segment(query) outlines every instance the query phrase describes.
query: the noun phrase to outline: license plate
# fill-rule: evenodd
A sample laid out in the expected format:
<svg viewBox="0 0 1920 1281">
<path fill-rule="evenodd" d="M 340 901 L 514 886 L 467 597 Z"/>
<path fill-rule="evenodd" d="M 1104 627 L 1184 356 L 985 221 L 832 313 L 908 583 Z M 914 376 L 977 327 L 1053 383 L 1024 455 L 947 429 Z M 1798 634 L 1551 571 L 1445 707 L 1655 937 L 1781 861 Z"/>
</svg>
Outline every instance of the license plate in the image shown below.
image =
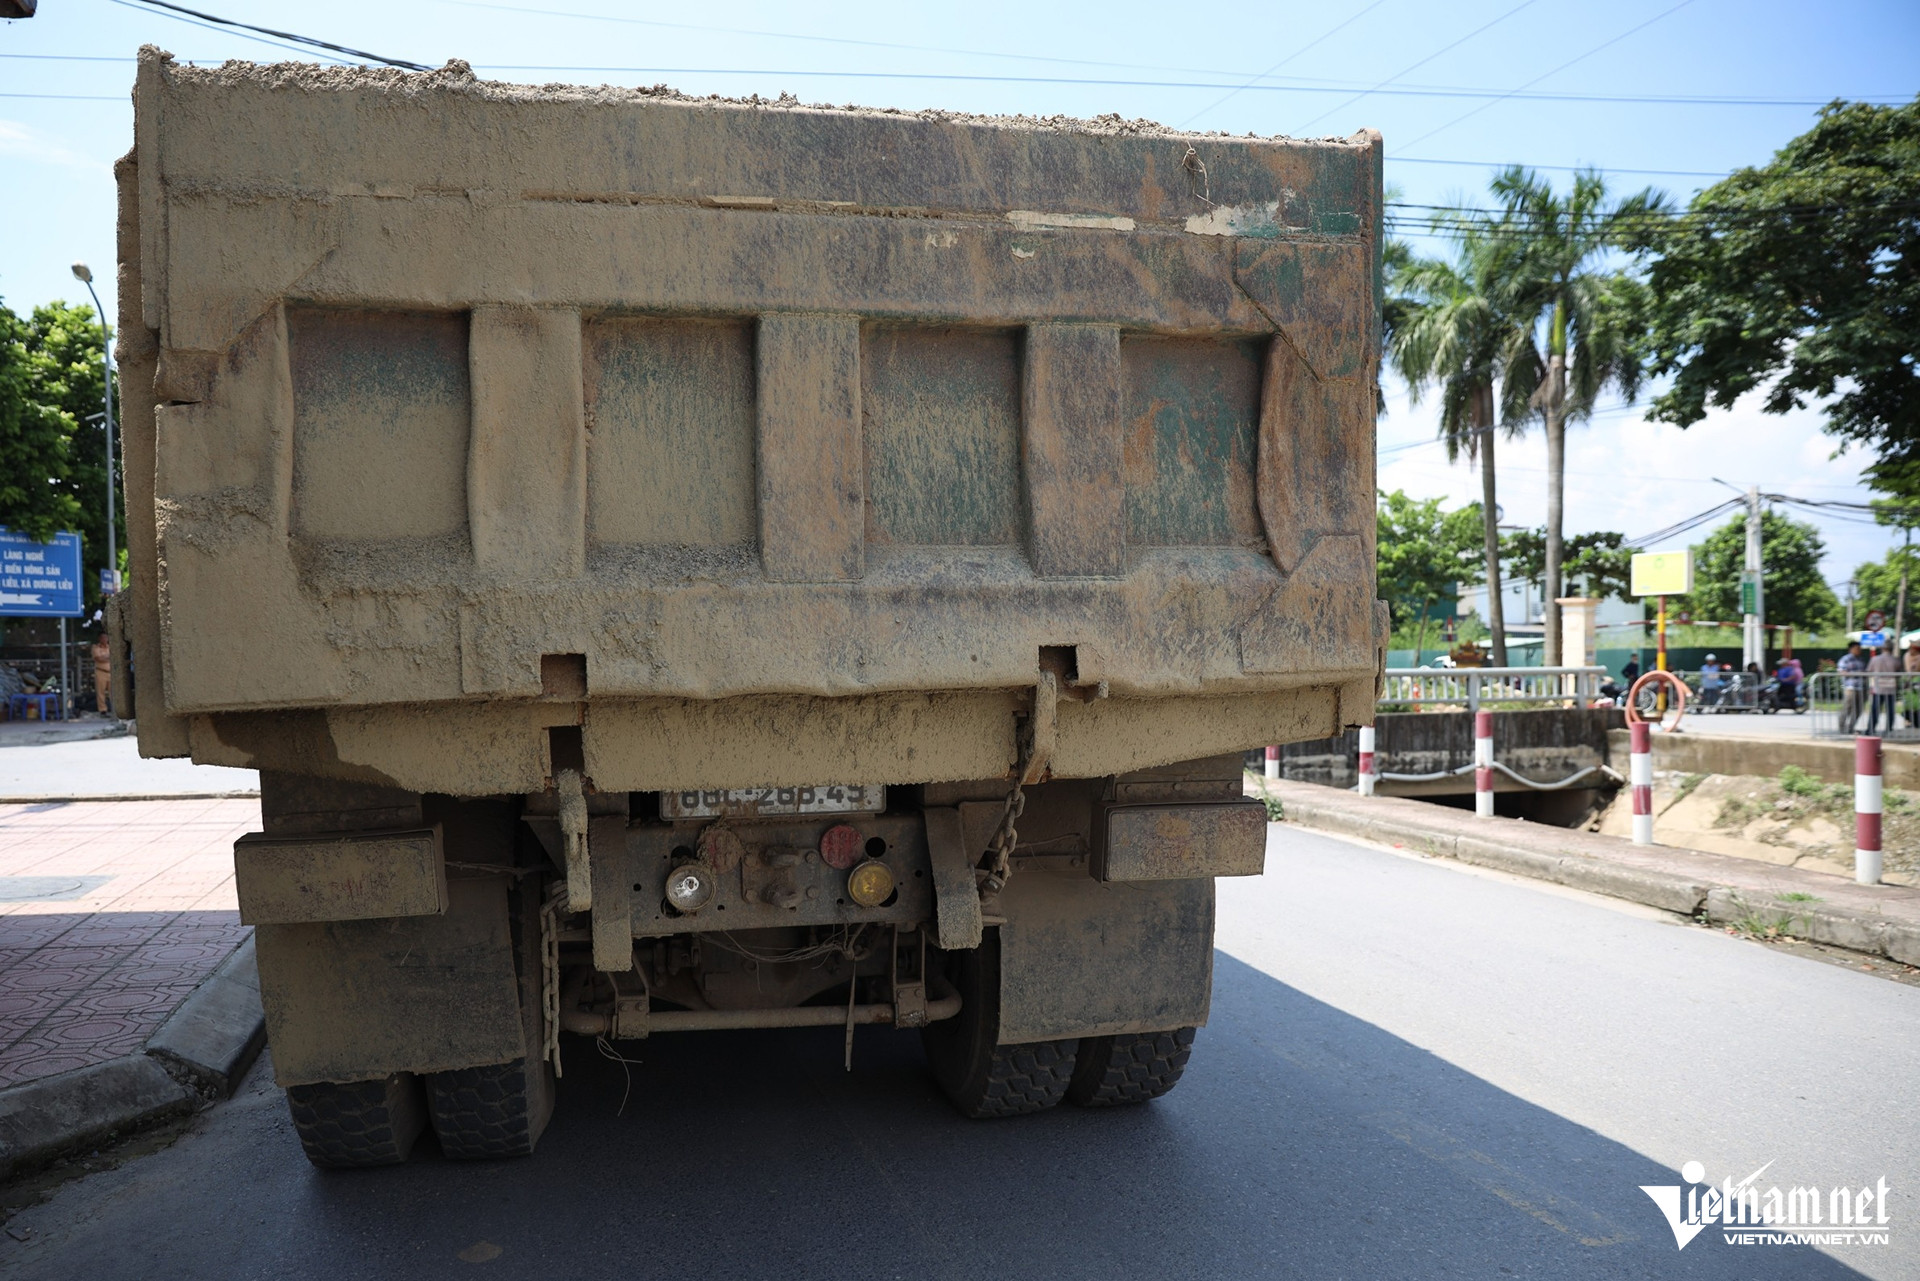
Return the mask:
<svg viewBox="0 0 1920 1281">
<path fill-rule="evenodd" d="M 814 786 L 672 791 L 661 793 L 662 817 L 671 820 L 730 816 L 767 817 L 849 813 L 879 813 L 884 807 L 884 787 L 872 785 L 822 785 Z"/>
</svg>

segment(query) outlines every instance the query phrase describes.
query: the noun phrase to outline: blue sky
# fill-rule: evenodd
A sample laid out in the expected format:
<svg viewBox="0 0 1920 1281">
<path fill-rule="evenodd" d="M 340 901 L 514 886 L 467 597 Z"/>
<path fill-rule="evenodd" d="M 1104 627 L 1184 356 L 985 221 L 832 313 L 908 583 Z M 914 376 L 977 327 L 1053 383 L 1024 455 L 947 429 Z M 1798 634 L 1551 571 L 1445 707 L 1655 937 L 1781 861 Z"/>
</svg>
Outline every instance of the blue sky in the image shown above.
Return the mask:
<svg viewBox="0 0 1920 1281">
<path fill-rule="evenodd" d="M 1328 5 L 1257 5 L 1207 10 L 1126 0 L 1045 6 L 985 0 L 959 7 L 892 3 L 659 5 L 573 0 L 480 3 L 475 0 L 337 0 L 325 6 L 265 0 L 185 0 L 192 8 L 422 63 L 462 57 L 489 79 L 673 85 L 692 93 L 798 95 L 803 101 L 1088 116 L 1112 112 L 1198 129 L 1314 136 L 1378 127 L 1387 139 L 1388 176 L 1409 203 L 1472 201 L 1497 164 L 1527 162 L 1562 180 L 1571 166 L 1597 165 L 1622 193 L 1651 183 L 1682 199 L 1730 168 L 1760 162 L 1811 122 L 1816 104 L 1838 97 L 1900 101 L 1920 90 L 1920 5 L 1882 0 L 1831 0 L 1816 7 L 1769 0 L 1462 0 L 1348 0 Z M 129 88 L 137 46 L 151 41 L 188 60 L 315 58 L 118 0 L 42 0 L 39 17 L 0 25 L 0 179 L 8 214 L 0 255 L 0 298 L 16 310 L 83 294 L 67 265 L 84 257 L 110 289 L 114 206 L 109 164 L 130 145 Z M 1568 459 L 1568 528 L 1649 533 L 1729 496 L 1712 478 L 1818 499 L 1859 497 L 1859 454 L 1837 457 L 1813 410 L 1776 419 L 1744 403 L 1685 432 L 1645 423 L 1631 408 L 1609 409 L 1572 433 Z M 1477 480 L 1433 445 L 1433 414 L 1389 383 L 1390 408 L 1380 427 L 1382 485 L 1460 502 L 1477 495 Z M 1502 447 L 1502 505 L 1509 522 L 1538 523 L 1545 514 L 1545 453 L 1537 437 Z M 1883 530 L 1829 520 L 1827 576 L 1836 582 L 1889 545 Z"/>
</svg>

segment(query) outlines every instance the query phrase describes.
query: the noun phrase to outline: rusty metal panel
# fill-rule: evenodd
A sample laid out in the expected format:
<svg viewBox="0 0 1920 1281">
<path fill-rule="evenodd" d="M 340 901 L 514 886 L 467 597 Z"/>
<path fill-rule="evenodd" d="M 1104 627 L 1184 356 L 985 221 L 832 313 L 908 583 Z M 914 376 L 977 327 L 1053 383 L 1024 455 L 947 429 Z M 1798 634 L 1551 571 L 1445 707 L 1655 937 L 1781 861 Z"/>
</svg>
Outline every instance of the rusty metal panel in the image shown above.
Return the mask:
<svg viewBox="0 0 1920 1281">
<path fill-rule="evenodd" d="M 1117 576 L 1125 571 L 1125 489 L 1121 421 L 1121 344 L 1118 326 L 1043 324 L 1030 326 L 1025 341 L 1024 422 L 1025 462 L 1033 568 L 1042 577 Z"/>
<path fill-rule="evenodd" d="M 1249 800 L 1223 803 L 1119 806 L 1104 812 L 1104 830 L 1094 848 L 1094 873 L 1101 881 L 1153 881 L 1205 877 L 1259 875 L 1264 871 L 1267 819 L 1264 805 Z"/>
<path fill-rule="evenodd" d="M 447 887 L 440 829 L 436 828 L 334 835 L 285 836 L 266 833 L 251 833 L 235 841 L 235 878 L 241 921 L 250 925 L 343 921 L 433 915 L 447 910 Z"/>
<path fill-rule="evenodd" d="M 1261 547 L 1265 539 L 1256 508 L 1254 487 L 1259 411 L 1261 346 L 1257 342 L 1129 337 L 1120 345 L 1125 384 L 1126 541 L 1136 545 Z"/>
<path fill-rule="evenodd" d="M 864 815 L 737 825 L 727 822 L 631 826 L 625 833 L 626 869 L 632 885 L 631 934 L 642 938 L 693 932 L 814 925 L 910 924 L 935 918 L 935 880 L 928 875 L 927 833 L 917 815 Z M 849 866 L 835 866 L 822 849 L 823 833 L 838 826 L 854 828 L 856 860 L 882 862 L 891 873 L 896 893 L 878 907 L 863 907 L 847 893 Z M 709 902 L 685 915 L 665 903 L 665 888 L 670 870 L 693 861 L 703 863 L 712 871 L 715 890 Z"/>
<path fill-rule="evenodd" d="M 864 515 L 860 410 L 860 322 L 858 316 L 763 315 L 758 329 L 758 482 L 762 560 L 769 580 L 800 583 L 859 579 L 864 565 Z"/>
<path fill-rule="evenodd" d="M 1084 874 L 1021 870 L 1012 878 L 997 903 L 1007 922 L 1001 926 L 1001 1043 L 1014 1043 L 1204 1025 L 1211 997 L 1214 888 L 1211 878 L 1107 885 Z"/>
<path fill-rule="evenodd" d="M 697 319 L 605 318 L 588 327 L 586 384 L 591 427 L 588 478 L 589 536 L 596 547 L 712 548 L 749 552 L 757 540 L 753 334 L 745 323 Z"/>
<path fill-rule="evenodd" d="M 585 569 L 586 456 L 580 316 L 571 309 L 491 305 L 474 308 L 470 318 L 471 437 L 465 472 L 475 567 L 483 574 L 529 578 L 561 579 L 579 576 Z"/>
<path fill-rule="evenodd" d="M 922 811 L 934 885 L 936 916 L 936 943 L 944 950 L 958 950 L 980 946 L 983 928 L 982 913 L 974 866 L 978 853 L 970 854 L 960 810 L 952 807 L 931 807 Z"/>
<path fill-rule="evenodd" d="M 1020 424 L 1019 364 L 1015 334 L 1007 331 L 891 326 L 870 327 L 863 342 L 861 404 L 865 430 L 867 538 L 873 544 L 1014 545 L 1021 541 Z"/>
<path fill-rule="evenodd" d="M 397 1071 L 426 1072 L 508 1062 L 525 1054 L 528 1040 L 518 993 L 504 875 L 449 878 L 447 912 L 441 915 L 378 920 L 257 926 L 255 936 L 262 998 L 276 1079 L 280 1085 L 373 1079 Z"/>
<path fill-rule="evenodd" d="M 1386 635 L 1372 585 L 1372 374 L 1376 357 L 1380 140 L 1229 139 L 1164 130 L 690 100 L 668 93 L 478 85 L 469 73 L 182 67 L 149 50 L 138 73 L 134 154 L 120 170 L 128 406 L 154 406 L 153 433 L 128 426 L 136 647 L 142 748 L 477 796 L 540 786 L 549 727 L 578 724 L 601 786 L 926 781 L 1000 773 L 1041 649 L 1073 647 L 1081 684 L 1113 697 L 1062 711 L 1055 774 L 1080 778 L 1337 729 L 1360 714 Z M 578 655 L 590 687 L 573 705 L 530 712 L 546 655 Z M 914 700 L 965 708 L 964 723 L 918 734 Z M 284 719 L 319 755 L 274 737 Z"/>
<path fill-rule="evenodd" d="M 467 464 L 470 412 L 467 316 L 458 314 L 291 309 L 287 321 L 293 397 L 293 530 L 304 538 L 356 541 L 465 535 L 467 522 Z"/>
</svg>

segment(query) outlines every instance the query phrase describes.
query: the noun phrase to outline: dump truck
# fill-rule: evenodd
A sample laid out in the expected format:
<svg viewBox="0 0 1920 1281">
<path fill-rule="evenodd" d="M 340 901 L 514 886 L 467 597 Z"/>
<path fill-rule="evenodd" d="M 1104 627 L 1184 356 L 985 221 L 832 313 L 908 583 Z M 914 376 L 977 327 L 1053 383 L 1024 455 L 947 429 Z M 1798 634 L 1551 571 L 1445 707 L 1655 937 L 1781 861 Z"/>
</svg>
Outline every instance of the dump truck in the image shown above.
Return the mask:
<svg viewBox="0 0 1920 1281">
<path fill-rule="evenodd" d="M 480 81 L 459 61 L 431 73 L 302 65 L 188 67 L 149 47 L 137 68 L 134 149 L 117 167 L 130 589 L 112 608 L 117 710 L 135 718 L 141 754 L 259 770 L 262 826 L 234 846 L 237 900 L 253 932 L 273 1066 L 308 1157 L 326 1167 L 400 1162 L 428 1126 L 455 1159 L 530 1153 L 553 1111 L 566 1047 L 683 1032 L 813 1026 L 851 1046 L 860 1025 L 918 1031 L 939 1088 L 971 1118 L 1147 1101 L 1175 1085 L 1210 1006 L 1215 878 L 1263 871 L 1268 816 L 1246 793 L 1242 752 L 1371 722 L 1387 629 L 1374 578 L 1374 429 L 1380 305 L 1381 145 L 1377 133 L 1314 142 L 1181 133 L 1138 121 L 1001 118 Z"/>
</svg>

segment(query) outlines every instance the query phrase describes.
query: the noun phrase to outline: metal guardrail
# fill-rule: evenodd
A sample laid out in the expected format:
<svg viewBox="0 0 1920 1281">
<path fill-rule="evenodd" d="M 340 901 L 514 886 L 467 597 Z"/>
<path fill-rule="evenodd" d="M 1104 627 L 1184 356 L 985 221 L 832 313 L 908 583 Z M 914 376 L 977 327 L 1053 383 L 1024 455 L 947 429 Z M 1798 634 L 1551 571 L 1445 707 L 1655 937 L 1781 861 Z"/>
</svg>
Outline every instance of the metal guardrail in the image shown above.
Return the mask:
<svg viewBox="0 0 1920 1281">
<path fill-rule="evenodd" d="M 1720 672 L 1711 676 L 1700 671 L 1675 671 L 1676 675 L 1687 685 L 1689 692 L 1687 711 L 1689 715 L 1728 712 L 1751 712 L 1763 710 L 1763 692 L 1768 678 L 1746 671 Z"/>
<path fill-rule="evenodd" d="M 1920 742 L 1920 673 L 1845 673 L 1832 671 L 1813 674 L 1808 681 L 1808 716 L 1814 738 L 1861 735 L 1876 735 L 1889 742 Z"/>
<path fill-rule="evenodd" d="M 1523 703 L 1539 705 L 1588 706 L 1601 697 L 1598 687 L 1610 677 L 1606 668 L 1598 666 L 1569 667 L 1441 668 L 1388 668 L 1378 706 L 1420 709 L 1447 706 L 1477 711 L 1483 706 Z"/>
</svg>

